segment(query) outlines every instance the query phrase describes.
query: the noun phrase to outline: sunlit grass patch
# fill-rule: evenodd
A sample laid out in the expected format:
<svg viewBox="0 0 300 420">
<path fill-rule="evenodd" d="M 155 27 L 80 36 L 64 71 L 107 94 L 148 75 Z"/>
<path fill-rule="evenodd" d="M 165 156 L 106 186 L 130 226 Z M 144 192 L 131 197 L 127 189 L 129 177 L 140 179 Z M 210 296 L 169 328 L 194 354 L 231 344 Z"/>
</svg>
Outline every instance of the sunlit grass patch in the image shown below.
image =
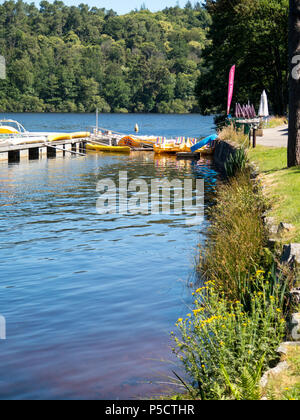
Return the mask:
<svg viewBox="0 0 300 420">
<path fill-rule="evenodd" d="M 286 357 L 284 357 L 288 364 L 288 369 L 283 371 L 279 374 L 270 377 L 267 388 L 265 392 L 269 399 L 280 400 L 300 400 L 300 346 L 291 346 L 289 349 Z"/>
<path fill-rule="evenodd" d="M 272 148 L 260 146 L 255 149 L 249 150 L 248 155 L 250 160 L 257 164 L 263 176 L 263 180 L 266 187 L 266 194 L 271 200 L 273 205 L 270 214 L 278 223 L 283 222 L 289 223 L 295 225 L 295 230 L 290 234 L 288 239 L 296 242 L 300 242 L 300 167 L 287 168 L 287 152 L 286 148 Z"/>
<path fill-rule="evenodd" d="M 275 117 L 271 117 L 264 125 L 265 128 L 275 128 L 283 125 L 287 125 L 288 123 L 288 121 L 286 117 L 274 116 Z"/>
</svg>

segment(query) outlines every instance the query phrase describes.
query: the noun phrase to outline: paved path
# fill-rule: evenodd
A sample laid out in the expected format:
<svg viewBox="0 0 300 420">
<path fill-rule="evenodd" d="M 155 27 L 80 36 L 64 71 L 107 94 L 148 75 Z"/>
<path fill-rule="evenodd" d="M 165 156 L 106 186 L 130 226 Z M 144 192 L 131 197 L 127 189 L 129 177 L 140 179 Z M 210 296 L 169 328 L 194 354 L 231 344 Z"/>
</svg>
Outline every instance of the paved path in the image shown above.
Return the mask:
<svg viewBox="0 0 300 420">
<path fill-rule="evenodd" d="M 257 144 L 265 146 L 274 147 L 287 147 L 288 137 L 288 125 L 284 125 L 276 128 L 272 128 L 264 129 L 263 131 L 265 136 L 261 137 L 257 137 Z"/>
</svg>

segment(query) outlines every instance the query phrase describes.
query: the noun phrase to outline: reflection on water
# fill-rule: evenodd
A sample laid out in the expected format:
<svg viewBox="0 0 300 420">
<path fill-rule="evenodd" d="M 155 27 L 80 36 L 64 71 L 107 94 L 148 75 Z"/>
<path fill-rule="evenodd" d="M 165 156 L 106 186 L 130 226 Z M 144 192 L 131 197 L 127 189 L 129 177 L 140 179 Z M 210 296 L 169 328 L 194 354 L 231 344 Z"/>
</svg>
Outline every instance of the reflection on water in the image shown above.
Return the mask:
<svg viewBox="0 0 300 420">
<path fill-rule="evenodd" d="M 92 154 L 85 158 L 71 158 L 25 162 L 14 165 L 0 164 L 0 271 L 0 312 L 7 320 L 7 341 L 0 341 L 0 398 L 91 398 L 114 399 L 156 395 L 166 387 L 157 383 L 170 373 L 174 358 L 170 350 L 169 334 L 177 318 L 186 313 L 186 305 L 190 299 L 189 279 L 193 272 L 196 242 L 203 241 L 204 226 L 185 226 L 185 215 L 141 215 L 125 216 L 112 214 L 100 215 L 96 213 L 96 182 L 105 177 L 116 177 L 119 171 L 127 170 L 129 179 L 140 177 L 146 180 L 162 177 L 178 178 L 195 177 L 205 178 L 207 204 L 217 176 L 209 162 L 204 161 L 198 164 L 166 157 L 156 157 L 151 153 L 135 153 L 129 156 Z"/>
</svg>

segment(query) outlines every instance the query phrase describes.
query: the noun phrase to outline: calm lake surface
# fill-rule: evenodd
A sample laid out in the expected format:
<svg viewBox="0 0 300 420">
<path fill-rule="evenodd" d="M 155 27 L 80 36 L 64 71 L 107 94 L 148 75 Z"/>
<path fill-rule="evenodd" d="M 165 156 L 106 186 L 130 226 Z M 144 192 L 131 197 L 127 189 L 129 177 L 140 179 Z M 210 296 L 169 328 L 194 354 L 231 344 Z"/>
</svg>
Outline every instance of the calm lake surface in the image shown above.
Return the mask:
<svg viewBox="0 0 300 420">
<path fill-rule="evenodd" d="M 99 215 L 96 210 L 96 184 L 101 178 L 115 179 L 120 171 L 127 171 L 129 179 L 140 178 L 149 181 L 154 178 L 205 178 L 206 202 L 208 207 L 217 176 L 210 162 L 204 160 L 198 164 L 165 157 L 156 157 L 151 153 L 133 153 L 128 155 L 90 154 L 86 157 L 71 157 L 9 164 L 0 162 L 0 312 L 7 320 L 7 341 L 0 341 L 0 399 L 126 399 L 157 395 L 167 388 L 159 382 L 165 382 L 172 369 L 179 371 L 171 351 L 170 334 L 178 317 L 185 315 L 191 298 L 190 283 L 193 279 L 193 267 L 196 246 L 205 239 L 205 222 L 200 226 L 189 226 L 185 224 L 186 215 L 144 215 L 126 216 L 109 214 Z M 196 115 L 101 115 L 99 125 L 125 133 L 132 133 L 135 122 L 139 124 L 142 134 L 169 136 L 205 136 L 212 132 L 213 118 Z M 1 118 L 7 117 L 19 120 L 29 131 L 76 131 L 95 126 L 95 115 L 51 114 L 1 114 Z"/>
</svg>

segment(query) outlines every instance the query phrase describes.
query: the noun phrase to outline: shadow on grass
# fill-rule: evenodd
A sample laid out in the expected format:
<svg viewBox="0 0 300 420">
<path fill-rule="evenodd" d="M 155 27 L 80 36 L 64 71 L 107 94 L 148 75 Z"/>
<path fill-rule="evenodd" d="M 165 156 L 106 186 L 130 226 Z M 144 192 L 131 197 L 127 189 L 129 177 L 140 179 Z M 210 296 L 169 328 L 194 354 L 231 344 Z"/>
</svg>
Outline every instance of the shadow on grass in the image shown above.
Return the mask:
<svg viewBox="0 0 300 420">
<path fill-rule="evenodd" d="M 284 167 L 280 168 L 261 171 L 261 174 L 267 175 L 271 175 L 274 174 L 274 175 L 279 172 L 282 172 L 282 176 L 287 177 L 300 175 L 300 166 L 296 167 L 291 167 L 293 168 Z"/>
<path fill-rule="evenodd" d="M 286 171 L 290 169 L 287 167 L 284 167 L 280 168 L 272 169 L 261 171 L 262 174 L 266 174 L 266 175 L 282 171 Z M 299 170 L 300 172 L 300 167 Z"/>
</svg>

